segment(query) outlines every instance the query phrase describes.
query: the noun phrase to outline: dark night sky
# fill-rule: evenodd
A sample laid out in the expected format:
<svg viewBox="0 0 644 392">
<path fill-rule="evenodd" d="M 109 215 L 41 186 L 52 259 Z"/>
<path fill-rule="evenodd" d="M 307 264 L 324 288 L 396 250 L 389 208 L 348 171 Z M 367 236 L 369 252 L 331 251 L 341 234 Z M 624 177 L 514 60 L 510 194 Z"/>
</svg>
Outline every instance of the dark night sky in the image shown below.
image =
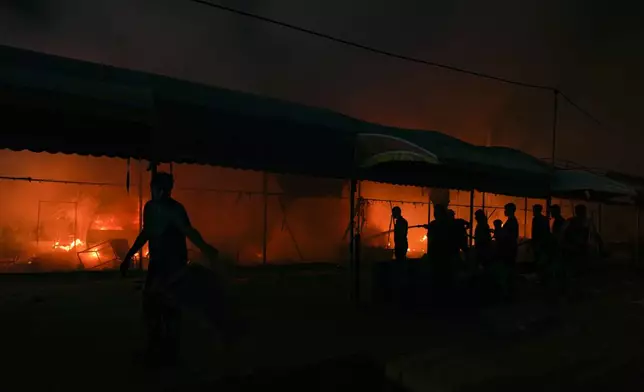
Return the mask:
<svg viewBox="0 0 644 392">
<path fill-rule="evenodd" d="M 390 59 L 223 12 L 183 0 L 0 0 L 0 43 L 162 74 L 329 108 L 372 121 L 401 126 L 434 129 L 483 145 L 490 136 L 493 144 L 511 145 L 541 157 L 549 157 L 552 98 L 548 93 L 516 87 Z M 546 0 L 458 0 L 448 1 L 418 0 L 352 0 L 309 0 L 220 0 L 220 3 L 261 14 L 365 44 L 434 61 L 534 83 L 557 86 L 603 121 L 604 128 L 595 125 L 566 104 L 562 104 L 557 158 L 572 160 L 591 166 L 612 168 L 644 175 L 644 155 L 640 151 L 644 136 L 641 127 L 639 104 L 644 101 L 644 25 L 638 20 L 637 3 L 624 1 Z"/>
</svg>

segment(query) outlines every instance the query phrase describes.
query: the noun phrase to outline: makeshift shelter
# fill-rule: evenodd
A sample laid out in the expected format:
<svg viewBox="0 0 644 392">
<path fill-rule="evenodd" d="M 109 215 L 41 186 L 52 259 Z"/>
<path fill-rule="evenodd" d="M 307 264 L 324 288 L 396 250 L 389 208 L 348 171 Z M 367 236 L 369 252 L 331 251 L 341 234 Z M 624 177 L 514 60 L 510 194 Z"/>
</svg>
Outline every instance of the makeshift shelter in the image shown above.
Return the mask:
<svg viewBox="0 0 644 392">
<path fill-rule="evenodd" d="M 553 195 L 562 198 L 572 198 L 582 200 L 589 200 L 605 202 L 616 202 L 623 203 L 628 202 L 633 203 L 633 198 L 637 196 L 637 191 L 632 187 L 623 183 L 604 176 L 587 171 L 579 170 L 557 170 L 554 174 L 551 187 Z"/>
<path fill-rule="evenodd" d="M 141 158 L 159 162 L 196 163 L 243 169 L 333 178 L 354 178 L 411 185 L 436 186 L 467 190 L 476 189 L 489 192 L 536 196 L 545 195 L 549 184 L 548 166 L 529 156 L 512 149 L 478 147 L 437 132 L 408 130 L 372 124 L 333 112 L 238 92 L 181 81 L 170 78 L 6 47 L 0 50 L 0 109 L 8 125 L 0 138 L 0 147 L 16 150 L 44 151 L 127 158 Z M 389 161 L 361 167 L 355 162 L 359 134 L 377 134 L 393 136 L 377 153 L 389 155 Z M 410 149 L 396 156 L 389 153 L 402 150 L 395 139 L 407 141 L 412 150 L 420 148 L 434 156 L 440 164 L 428 166 L 427 160 L 410 160 Z"/>
</svg>

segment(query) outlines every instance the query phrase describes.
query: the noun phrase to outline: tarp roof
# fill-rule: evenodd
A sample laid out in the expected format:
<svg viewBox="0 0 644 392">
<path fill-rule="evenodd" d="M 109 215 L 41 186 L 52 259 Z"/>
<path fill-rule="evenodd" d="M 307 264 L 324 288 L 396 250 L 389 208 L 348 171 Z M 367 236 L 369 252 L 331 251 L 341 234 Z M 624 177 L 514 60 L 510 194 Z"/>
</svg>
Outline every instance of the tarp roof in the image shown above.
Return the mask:
<svg viewBox="0 0 644 392">
<path fill-rule="evenodd" d="M 557 170 L 553 176 L 552 185 L 552 191 L 555 196 L 564 197 L 571 197 L 583 199 L 589 198 L 600 201 L 609 201 L 615 198 L 632 198 L 638 195 L 633 187 L 605 176 L 582 170 Z"/>
<path fill-rule="evenodd" d="M 7 47 L 0 47 L 0 107 L 5 125 L 0 140 L 0 148 L 127 158 L 132 157 L 167 162 L 198 163 L 245 169 L 346 179 L 351 175 L 356 135 L 380 133 L 407 140 L 434 154 L 442 164 L 430 170 L 424 164 L 405 162 L 378 170 L 372 168 L 360 172 L 361 178 L 401 184 L 436 186 L 529 196 L 544 196 L 549 184 L 548 167 L 537 159 L 513 149 L 478 147 L 437 132 L 400 129 L 365 122 L 338 113 L 244 93 L 206 86 L 155 75 Z"/>
</svg>

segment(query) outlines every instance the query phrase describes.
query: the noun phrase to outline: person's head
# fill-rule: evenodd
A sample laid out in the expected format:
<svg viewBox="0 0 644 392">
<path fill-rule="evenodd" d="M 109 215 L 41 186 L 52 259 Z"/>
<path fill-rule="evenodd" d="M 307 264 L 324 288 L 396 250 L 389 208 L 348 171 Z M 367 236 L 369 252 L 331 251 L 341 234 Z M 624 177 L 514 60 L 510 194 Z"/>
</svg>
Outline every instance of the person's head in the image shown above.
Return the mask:
<svg viewBox="0 0 644 392">
<path fill-rule="evenodd" d="M 395 219 L 397 219 L 401 217 L 402 215 L 401 208 L 397 206 L 396 206 L 392 208 L 392 217 Z"/>
<path fill-rule="evenodd" d="M 478 209 L 475 213 L 475 220 L 478 222 L 483 222 L 487 221 L 487 217 L 485 213 L 482 209 Z"/>
<path fill-rule="evenodd" d="M 170 197 L 174 183 L 173 177 L 171 174 L 163 172 L 159 172 L 153 175 L 150 185 L 152 199 L 156 200 Z"/>
<path fill-rule="evenodd" d="M 587 214 L 587 209 L 585 205 L 580 204 L 575 206 L 575 216 L 582 218 L 585 218 Z"/>
<path fill-rule="evenodd" d="M 553 205 L 551 205 L 550 209 L 551 215 L 553 218 L 557 218 L 561 217 L 561 208 L 559 205 L 555 204 Z"/>
<path fill-rule="evenodd" d="M 448 210 L 446 206 L 440 204 L 436 204 L 434 210 L 434 218 L 437 220 L 442 220 L 448 217 Z"/>
<path fill-rule="evenodd" d="M 535 204 L 534 206 L 533 204 L 533 215 L 536 216 L 541 215 L 543 211 L 543 206 L 539 204 Z"/>
<path fill-rule="evenodd" d="M 504 209 L 504 213 L 506 217 L 512 217 L 515 215 L 516 209 L 516 205 L 513 203 L 509 203 L 505 205 Z"/>
<path fill-rule="evenodd" d="M 456 219 L 456 214 L 454 210 L 450 209 L 448 209 L 447 212 L 447 217 L 450 219 Z"/>
<path fill-rule="evenodd" d="M 498 219 L 497 219 L 493 221 L 494 228 L 497 230 L 501 229 L 503 224 L 502 220 Z"/>
</svg>

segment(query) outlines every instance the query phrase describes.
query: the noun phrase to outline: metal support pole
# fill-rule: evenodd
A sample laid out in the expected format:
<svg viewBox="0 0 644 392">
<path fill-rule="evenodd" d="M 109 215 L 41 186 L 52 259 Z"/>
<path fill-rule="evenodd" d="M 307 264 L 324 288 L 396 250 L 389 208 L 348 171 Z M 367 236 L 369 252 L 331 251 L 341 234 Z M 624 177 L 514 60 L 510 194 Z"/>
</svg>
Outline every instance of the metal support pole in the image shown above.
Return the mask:
<svg viewBox="0 0 644 392">
<path fill-rule="evenodd" d="M 75 202 L 74 204 L 75 208 L 74 221 L 74 235 L 73 241 L 74 248 L 76 244 L 76 240 L 78 239 L 78 202 Z"/>
<path fill-rule="evenodd" d="M 639 250 L 640 242 L 639 238 L 640 228 L 640 208 L 641 207 L 637 206 L 636 211 L 636 220 L 635 241 L 635 263 L 639 263 L 640 260 L 639 255 Z"/>
<path fill-rule="evenodd" d="M 528 216 L 528 199 L 527 196 L 524 200 L 524 238 L 527 238 L 527 234 Z"/>
<path fill-rule="evenodd" d="M 143 169 L 143 162 L 139 158 L 139 179 L 138 183 L 139 193 L 139 201 L 138 199 L 139 205 L 139 233 L 141 233 L 143 228 Z M 142 270 L 143 268 L 143 259 L 144 255 L 143 253 L 143 249 L 139 249 L 139 269 Z"/>
<path fill-rule="evenodd" d="M 428 226 L 431 222 L 432 205 L 431 200 L 431 189 L 428 193 L 428 209 L 427 224 Z M 428 235 L 425 241 L 426 243 L 426 253 L 430 252 L 429 251 L 429 238 Z"/>
<path fill-rule="evenodd" d="M 602 235 L 602 225 L 603 205 L 600 203 L 598 206 L 598 210 L 597 227 L 597 231 L 600 236 Z"/>
<path fill-rule="evenodd" d="M 357 220 L 358 221 L 357 230 L 354 237 L 354 265 L 355 263 L 354 272 L 354 286 L 355 298 L 356 302 L 360 302 L 360 293 L 361 263 L 361 236 L 362 222 L 360 217 L 358 217 Z M 358 215 L 360 215 L 362 208 L 362 200 L 360 197 L 358 200 Z M 360 193 L 360 183 L 358 180 L 358 196 Z"/>
<path fill-rule="evenodd" d="M 268 175 L 265 170 L 263 173 L 263 183 L 262 187 L 263 199 L 263 230 L 262 253 L 262 262 L 265 266 L 267 263 L 267 251 L 268 219 Z"/>
<path fill-rule="evenodd" d="M 350 204 L 350 222 L 349 226 L 350 236 L 349 253 L 350 251 L 349 266 L 349 276 L 353 277 L 356 272 L 355 263 L 355 215 L 356 209 L 355 202 L 355 198 L 357 190 L 357 180 L 354 178 L 352 178 L 350 184 L 350 194 L 349 198 Z M 354 283 L 354 279 L 350 279 L 350 295 L 352 299 L 357 300 Z"/>
<path fill-rule="evenodd" d="M 40 233 L 40 223 L 41 209 L 41 205 L 42 201 L 39 201 L 38 203 L 37 214 L 37 218 L 36 237 L 36 241 L 37 249 L 39 245 Z"/>
<path fill-rule="evenodd" d="M 485 212 L 485 208 L 486 202 L 485 204 L 486 198 L 486 193 L 484 192 L 482 192 L 482 208 L 483 212 Z"/>
<path fill-rule="evenodd" d="M 558 116 L 558 97 L 559 93 L 556 89 L 552 91 L 554 95 L 553 100 L 553 117 L 551 143 L 551 173 L 550 186 L 552 183 L 552 179 L 554 176 L 556 165 L 556 156 L 557 138 Z M 552 197 L 549 190 L 546 206 L 546 215 L 549 219 L 551 215 Z"/>
<path fill-rule="evenodd" d="M 470 226 L 469 230 L 470 230 L 469 236 L 468 243 L 470 247 L 473 245 L 473 231 L 474 211 L 474 191 L 473 189 L 470 193 L 470 205 L 469 218 Z"/>
</svg>

